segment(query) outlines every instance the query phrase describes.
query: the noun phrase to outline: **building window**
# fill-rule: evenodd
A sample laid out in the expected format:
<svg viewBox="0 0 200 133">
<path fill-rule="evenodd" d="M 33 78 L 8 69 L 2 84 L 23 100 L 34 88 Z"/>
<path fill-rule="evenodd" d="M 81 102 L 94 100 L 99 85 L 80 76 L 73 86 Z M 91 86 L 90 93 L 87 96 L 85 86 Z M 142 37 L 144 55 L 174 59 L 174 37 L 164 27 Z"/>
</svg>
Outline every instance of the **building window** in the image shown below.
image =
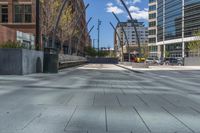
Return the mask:
<svg viewBox="0 0 200 133">
<path fill-rule="evenodd" d="M 156 43 L 156 38 L 149 38 L 149 43 Z"/>
<path fill-rule="evenodd" d="M 154 22 L 149 22 L 149 27 L 155 27 L 156 25 L 156 21 L 152 21 Z"/>
<path fill-rule="evenodd" d="M 152 13 L 154 14 L 149 14 L 149 19 L 155 19 L 156 17 L 156 13 Z"/>
<path fill-rule="evenodd" d="M 149 3 L 153 3 L 157 1 L 156 0 L 149 0 Z"/>
<path fill-rule="evenodd" d="M 156 35 L 156 30 L 155 29 L 153 30 L 149 30 L 149 35 Z"/>
<path fill-rule="evenodd" d="M 8 5 L 0 5 L 0 23 L 8 23 Z"/>
<path fill-rule="evenodd" d="M 155 11 L 156 9 L 156 5 L 151 5 L 153 6 L 149 6 L 149 11 Z"/>
<path fill-rule="evenodd" d="M 14 22 L 17 23 L 31 23 L 32 21 L 32 9 L 31 5 L 15 5 L 14 8 Z"/>
</svg>

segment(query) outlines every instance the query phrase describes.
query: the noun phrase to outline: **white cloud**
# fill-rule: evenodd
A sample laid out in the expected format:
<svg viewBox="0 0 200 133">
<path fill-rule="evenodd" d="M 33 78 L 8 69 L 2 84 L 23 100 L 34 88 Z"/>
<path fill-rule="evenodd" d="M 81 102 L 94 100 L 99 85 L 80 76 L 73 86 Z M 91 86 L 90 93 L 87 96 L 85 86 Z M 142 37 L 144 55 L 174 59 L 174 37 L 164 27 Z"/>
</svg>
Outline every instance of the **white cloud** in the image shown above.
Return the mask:
<svg viewBox="0 0 200 133">
<path fill-rule="evenodd" d="M 135 5 L 136 3 L 140 3 L 142 1 L 140 0 L 125 0 L 125 3 L 128 5 Z M 116 0 L 117 4 L 120 5 L 121 5 L 121 1 L 120 0 Z"/>
<path fill-rule="evenodd" d="M 107 8 L 106 9 L 108 13 L 109 13 L 113 12 L 117 14 L 121 14 L 125 12 L 120 8 L 118 6 L 114 6 L 114 4 L 110 2 L 111 3 L 107 3 Z"/>
<path fill-rule="evenodd" d="M 142 11 L 139 7 L 134 6 L 130 6 L 129 9 L 133 18 L 136 19 L 141 19 L 148 20 L 148 9 L 144 8 Z"/>
<path fill-rule="evenodd" d="M 130 6 L 129 9 L 130 13 L 131 12 L 139 11 L 140 10 L 139 7 L 134 6 Z"/>
<path fill-rule="evenodd" d="M 133 18 L 135 19 L 139 19 L 148 20 L 148 8 L 146 8 L 142 9 L 137 6 L 136 7 L 136 3 L 140 3 L 142 1 L 140 0 L 125 0 L 125 2 L 129 8 L 130 11 Z M 120 1 L 121 0 L 115 0 L 116 2 L 115 4 L 110 2 L 108 3 L 107 4 L 107 12 L 109 13 L 113 12 L 117 14 L 121 14 L 124 13 L 123 7 Z"/>
<path fill-rule="evenodd" d="M 113 3 L 109 2 L 108 4 L 107 2 L 107 6 L 113 6 Z"/>
</svg>

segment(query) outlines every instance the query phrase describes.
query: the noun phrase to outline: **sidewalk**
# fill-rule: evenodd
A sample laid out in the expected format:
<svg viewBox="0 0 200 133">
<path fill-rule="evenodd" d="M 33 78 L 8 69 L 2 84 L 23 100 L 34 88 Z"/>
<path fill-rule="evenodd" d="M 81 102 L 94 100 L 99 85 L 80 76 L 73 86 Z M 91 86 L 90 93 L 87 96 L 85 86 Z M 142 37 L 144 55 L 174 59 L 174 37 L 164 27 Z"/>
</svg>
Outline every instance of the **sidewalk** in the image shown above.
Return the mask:
<svg viewBox="0 0 200 133">
<path fill-rule="evenodd" d="M 149 71 L 164 70 L 173 70 L 177 71 L 181 70 L 179 71 L 188 70 L 200 70 L 200 66 L 170 66 L 164 65 L 160 66 L 162 65 L 156 66 L 149 66 L 149 68 L 134 68 L 131 66 L 126 65 L 118 64 L 120 66 L 131 70 L 140 71 Z"/>
</svg>

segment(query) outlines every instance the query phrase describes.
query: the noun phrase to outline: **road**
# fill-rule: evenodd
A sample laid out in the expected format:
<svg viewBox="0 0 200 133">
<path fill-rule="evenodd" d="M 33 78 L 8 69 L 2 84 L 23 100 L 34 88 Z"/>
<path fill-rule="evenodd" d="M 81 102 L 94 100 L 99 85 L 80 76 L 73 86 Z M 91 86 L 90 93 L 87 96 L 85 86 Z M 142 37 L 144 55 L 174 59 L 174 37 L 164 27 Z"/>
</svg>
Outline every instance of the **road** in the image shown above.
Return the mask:
<svg viewBox="0 0 200 133">
<path fill-rule="evenodd" d="M 132 72 L 114 65 L 95 65 L 91 64 L 84 66 L 62 70 L 59 74 L 38 74 L 23 76 L 0 76 L 0 133 L 108 133 L 194 133 L 200 133 L 200 71 L 152 71 Z"/>
</svg>

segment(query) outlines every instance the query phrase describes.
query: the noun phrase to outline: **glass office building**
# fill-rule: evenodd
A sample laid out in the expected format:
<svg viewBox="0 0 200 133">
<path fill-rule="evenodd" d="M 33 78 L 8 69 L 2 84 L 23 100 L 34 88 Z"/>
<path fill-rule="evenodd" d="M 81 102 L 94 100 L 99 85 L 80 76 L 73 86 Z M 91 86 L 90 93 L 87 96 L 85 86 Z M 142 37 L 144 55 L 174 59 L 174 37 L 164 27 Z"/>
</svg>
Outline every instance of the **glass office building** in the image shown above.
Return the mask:
<svg viewBox="0 0 200 133">
<path fill-rule="evenodd" d="M 195 33 L 199 31 L 200 31 L 200 0 L 157 0 L 157 45 L 161 46 L 163 50 L 162 52 L 162 56 L 179 57 L 185 57 L 186 53 L 185 54 L 186 48 L 188 43 L 197 39 L 197 37 L 195 37 Z M 166 53 L 170 53 L 167 56 Z"/>
</svg>

